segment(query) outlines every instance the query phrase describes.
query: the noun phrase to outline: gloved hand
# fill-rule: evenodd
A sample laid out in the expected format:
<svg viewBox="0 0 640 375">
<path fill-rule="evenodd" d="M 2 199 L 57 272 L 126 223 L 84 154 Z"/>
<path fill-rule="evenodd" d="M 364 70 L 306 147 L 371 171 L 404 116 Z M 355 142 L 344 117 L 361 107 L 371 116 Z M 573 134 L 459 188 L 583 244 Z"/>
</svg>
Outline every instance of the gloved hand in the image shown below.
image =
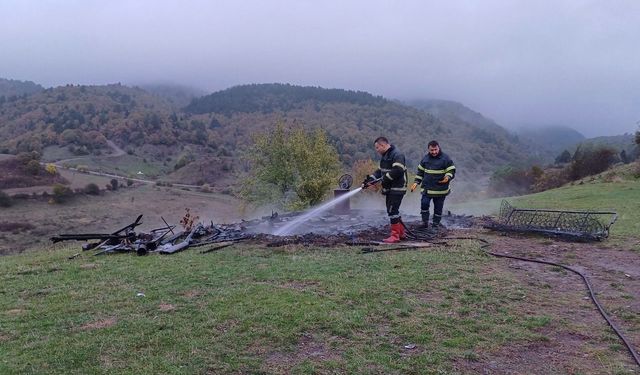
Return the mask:
<svg viewBox="0 0 640 375">
<path fill-rule="evenodd" d="M 450 181 L 450 177 L 445 175 L 443 179 L 437 182 L 440 184 L 445 184 L 449 182 Z"/>
<path fill-rule="evenodd" d="M 364 180 L 361 185 L 363 189 L 365 189 L 370 186 L 371 182 L 375 180 L 375 177 L 372 175 L 368 175 Z"/>
<path fill-rule="evenodd" d="M 417 187 L 418 185 L 415 181 L 410 187 L 410 191 L 413 192 Z"/>
</svg>

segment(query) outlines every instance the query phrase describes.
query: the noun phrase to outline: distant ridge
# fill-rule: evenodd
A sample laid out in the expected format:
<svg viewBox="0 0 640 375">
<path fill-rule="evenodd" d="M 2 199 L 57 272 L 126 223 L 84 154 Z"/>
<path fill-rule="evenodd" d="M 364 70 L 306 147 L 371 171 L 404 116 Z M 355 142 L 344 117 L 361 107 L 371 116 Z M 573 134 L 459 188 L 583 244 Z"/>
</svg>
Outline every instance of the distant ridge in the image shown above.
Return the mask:
<svg viewBox="0 0 640 375">
<path fill-rule="evenodd" d="M 193 100 L 185 109 L 185 111 L 196 114 L 212 112 L 228 115 L 235 113 L 248 113 L 255 112 L 270 113 L 278 110 L 286 112 L 296 108 L 307 102 L 314 102 L 323 104 L 332 103 L 346 103 L 358 105 L 382 105 L 387 101 L 383 98 L 364 92 L 339 89 L 326 89 L 318 87 L 304 86 L 297 86 L 288 84 L 272 83 L 270 84 L 253 84 L 237 86 L 210 94 Z"/>
<path fill-rule="evenodd" d="M 13 97 L 26 95 L 30 95 L 44 90 L 44 88 L 40 85 L 30 81 L 24 81 L 9 79 L 0 78 L 0 97 L 4 97 L 6 101 Z"/>
</svg>

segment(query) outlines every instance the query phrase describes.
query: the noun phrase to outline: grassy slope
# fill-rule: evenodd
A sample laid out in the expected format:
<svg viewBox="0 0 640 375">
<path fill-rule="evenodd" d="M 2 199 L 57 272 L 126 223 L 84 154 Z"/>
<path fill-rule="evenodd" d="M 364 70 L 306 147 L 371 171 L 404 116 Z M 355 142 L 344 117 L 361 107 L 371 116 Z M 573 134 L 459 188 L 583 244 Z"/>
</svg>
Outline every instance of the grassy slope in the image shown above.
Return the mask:
<svg viewBox="0 0 640 375">
<path fill-rule="evenodd" d="M 474 360 L 478 352 L 508 345 L 529 345 L 550 340 L 544 333 L 547 326 L 561 324 L 537 309 L 538 304 L 565 303 L 564 310 L 574 307 L 575 301 L 558 297 L 552 289 L 542 288 L 531 294 L 519 279 L 520 272 L 494 268 L 494 260 L 483 255 L 475 242 L 460 242 L 453 247 L 437 247 L 424 251 L 360 255 L 352 248 L 330 250 L 317 248 L 265 249 L 244 245 L 205 255 L 192 250 L 171 256 L 138 257 L 125 255 L 92 258 L 88 253 L 70 262 L 66 257 L 77 251 L 77 246 L 42 252 L 3 257 L 0 266 L 0 373 L 204 373 L 256 372 L 283 373 L 342 372 L 359 373 L 415 373 L 452 371 L 455 361 Z M 582 209 L 617 209 L 620 216 L 611 236 L 620 239 L 638 232 L 638 181 L 577 185 L 513 200 L 515 206 Z M 588 367 L 578 352 L 573 364 L 586 373 L 623 372 L 620 362 L 628 356 L 618 345 L 603 348 L 586 341 L 583 348 L 596 353 L 600 368 Z M 606 327 L 595 328 L 605 342 L 616 342 Z M 566 372 L 565 367 L 550 362 L 549 372 Z M 416 349 L 404 349 L 407 344 L 416 344 Z"/>
<path fill-rule="evenodd" d="M 628 237 L 640 238 L 640 179 L 634 178 L 632 173 L 633 165 L 627 165 L 615 168 L 598 176 L 586 178 L 571 185 L 567 185 L 560 188 L 524 196 L 503 198 L 515 207 L 522 208 L 557 209 L 595 211 L 617 211 L 618 217 L 610 231 L 610 238 L 615 244 Z M 468 212 L 474 214 L 483 213 L 493 215 L 498 213 L 502 198 L 475 202 L 470 202 L 450 205 L 449 208 L 456 213 Z"/>
<path fill-rule="evenodd" d="M 136 373 L 266 372 L 339 372 L 408 373 L 451 369 L 452 360 L 474 360 L 476 348 L 484 350 L 510 344 L 550 340 L 537 330 L 550 322 L 550 317 L 533 313 L 519 314 L 524 293 L 512 273 L 486 272 L 493 260 L 482 255 L 473 243 L 461 243 L 455 247 L 430 251 L 363 255 L 353 249 L 342 251 L 311 249 L 292 251 L 258 249 L 245 246 L 205 255 L 190 251 L 173 256 L 134 257 L 125 255 L 95 258 L 87 256 L 69 262 L 65 257 L 76 250 L 64 249 L 45 253 L 5 257 L 0 267 L 0 312 L 0 350 L 4 353 L 0 373 L 86 373 L 116 371 Z M 610 366 L 620 357 L 603 352 L 605 364 Z M 305 352 L 304 344 L 312 348 L 317 357 Z M 416 349 L 403 348 L 412 343 Z"/>
</svg>

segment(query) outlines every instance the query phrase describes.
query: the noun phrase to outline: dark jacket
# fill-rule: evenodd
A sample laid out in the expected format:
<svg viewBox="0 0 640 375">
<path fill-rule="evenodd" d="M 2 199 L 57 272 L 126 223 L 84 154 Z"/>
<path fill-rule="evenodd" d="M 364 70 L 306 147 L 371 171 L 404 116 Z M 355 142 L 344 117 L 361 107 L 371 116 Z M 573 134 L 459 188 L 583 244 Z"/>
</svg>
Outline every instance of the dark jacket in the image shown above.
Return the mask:
<svg viewBox="0 0 640 375">
<path fill-rule="evenodd" d="M 447 196 L 450 191 L 449 183 L 455 176 L 455 167 L 453 162 L 448 155 L 441 151 L 436 157 L 432 157 L 429 153 L 425 155 L 418 166 L 418 170 L 414 182 L 418 183 L 421 187 L 422 194 L 432 197 Z M 439 183 L 445 176 L 449 176 L 449 182 L 446 183 Z"/>
<path fill-rule="evenodd" d="M 405 157 L 394 145 L 390 145 L 390 147 L 381 158 L 380 163 L 380 168 L 374 172 L 374 178 L 382 178 L 381 184 L 382 188 L 381 194 L 402 195 L 406 194 L 408 178 L 405 163 Z"/>
</svg>

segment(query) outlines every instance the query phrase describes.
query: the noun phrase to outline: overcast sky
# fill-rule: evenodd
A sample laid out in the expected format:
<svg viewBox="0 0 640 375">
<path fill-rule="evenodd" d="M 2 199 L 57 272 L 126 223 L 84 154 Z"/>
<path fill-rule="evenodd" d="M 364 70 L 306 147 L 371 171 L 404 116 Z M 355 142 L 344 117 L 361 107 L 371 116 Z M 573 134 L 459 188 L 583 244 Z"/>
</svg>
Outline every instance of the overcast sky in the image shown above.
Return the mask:
<svg viewBox="0 0 640 375">
<path fill-rule="evenodd" d="M 567 0 L 513 0 L 424 1 L 329 0 L 173 1 L 151 0 L 0 0 L 0 77 L 33 81 L 47 87 L 68 84 L 142 83 L 169 82 L 194 86 L 211 92 L 239 84 L 277 82 L 359 90 L 398 99 L 432 98 L 456 100 L 509 128 L 522 125 L 568 125 L 588 136 L 613 135 L 637 130 L 640 119 L 640 0 L 571 1 Z"/>
</svg>

